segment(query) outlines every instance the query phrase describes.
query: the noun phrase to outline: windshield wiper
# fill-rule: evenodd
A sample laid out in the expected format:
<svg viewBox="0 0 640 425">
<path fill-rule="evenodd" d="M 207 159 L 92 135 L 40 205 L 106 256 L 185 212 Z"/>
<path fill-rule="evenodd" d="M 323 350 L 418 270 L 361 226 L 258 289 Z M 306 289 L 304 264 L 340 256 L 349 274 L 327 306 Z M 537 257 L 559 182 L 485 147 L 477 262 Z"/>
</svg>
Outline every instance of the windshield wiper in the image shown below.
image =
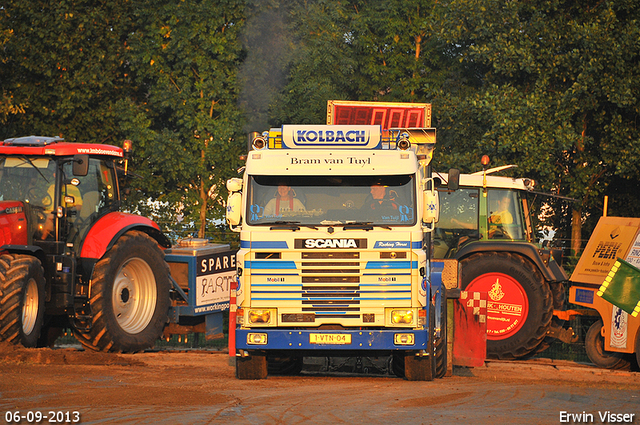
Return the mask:
<svg viewBox="0 0 640 425">
<path fill-rule="evenodd" d="M 49 182 L 49 181 L 40 170 L 32 161 L 31 159 L 25 156 L 20 156 L 20 158 L 29 163 L 40 175 L 48 184 Z"/>
<path fill-rule="evenodd" d="M 298 221 L 276 221 L 272 223 L 267 223 L 272 225 L 269 230 L 279 229 L 300 230 L 300 225 L 299 227 L 300 222 Z"/>
<path fill-rule="evenodd" d="M 368 221 L 366 222 L 349 222 L 345 224 L 344 223 L 343 229 L 352 229 L 373 230 L 373 227 L 374 229 L 372 222 Z"/>
<path fill-rule="evenodd" d="M 376 224 L 374 225 L 373 222 L 367 221 L 369 222 L 349 222 L 344 225 L 343 229 L 356 229 L 369 230 L 373 230 L 374 226 L 375 226 L 383 228 L 389 230 L 393 230 L 390 226 L 382 224 Z"/>
</svg>

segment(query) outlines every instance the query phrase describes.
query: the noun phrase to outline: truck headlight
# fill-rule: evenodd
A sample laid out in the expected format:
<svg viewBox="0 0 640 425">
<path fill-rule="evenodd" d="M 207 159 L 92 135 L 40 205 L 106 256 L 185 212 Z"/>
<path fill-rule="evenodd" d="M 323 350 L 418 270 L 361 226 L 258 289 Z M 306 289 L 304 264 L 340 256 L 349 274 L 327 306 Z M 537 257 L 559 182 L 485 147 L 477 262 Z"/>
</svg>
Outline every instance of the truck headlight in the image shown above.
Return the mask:
<svg viewBox="0 0 640 425">
<path fill-rule="evenodd" d="M 267 334 L 265 333 L 248 333 L 247 336 L 247 344 L 256 345 L 266 345 L 267 343 Z"/>
<path fill-rule="evenodd" d="M 396 333 L 398 334 L 394 334 L 394 344 L 397 345 L 414 345 L 415 343 L 415 337 L 413 334 L 409 333 Z"/>
<path fill-rule="evenodd" d="M 272 316 L 272 311 L 267 309 L 251 309 L 248 313 L 249 324 L 268 324 L 271 322 L 271 318 L 276 315 Z"/>
<path fill-rule="evenodd" d="M 391 322 L 394 324 L 409 324 L 413 323 L 414 314 L 413 310 L 391 310 Z"/>
</svg>

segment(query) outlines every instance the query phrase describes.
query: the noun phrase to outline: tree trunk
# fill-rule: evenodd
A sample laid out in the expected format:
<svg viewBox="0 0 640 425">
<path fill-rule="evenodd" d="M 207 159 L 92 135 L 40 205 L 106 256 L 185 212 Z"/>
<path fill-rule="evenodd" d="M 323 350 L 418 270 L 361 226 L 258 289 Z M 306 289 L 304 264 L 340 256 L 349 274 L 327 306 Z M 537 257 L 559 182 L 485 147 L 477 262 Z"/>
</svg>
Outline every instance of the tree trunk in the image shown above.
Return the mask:
<svg viewBox="0 0 640 425">
<path fill-rule="evenodd" d="M 200 226 L 198 234 L 198 238 L 205 238 L 206 224 L 206 215 L 208 203 L 208 194 L 205 188 L 204 182 L 202 179 L 200 182 L 200 190 L 199 190 L 201 202 L 200 205 Z"/>
<path fill-rule="evenodd" d="M 582 244 L 581 233 L 581 211 L 574 209 L 572 210 L 571 239 L 571 255 L 578 256 L 581 251 Z"/>
</svg>

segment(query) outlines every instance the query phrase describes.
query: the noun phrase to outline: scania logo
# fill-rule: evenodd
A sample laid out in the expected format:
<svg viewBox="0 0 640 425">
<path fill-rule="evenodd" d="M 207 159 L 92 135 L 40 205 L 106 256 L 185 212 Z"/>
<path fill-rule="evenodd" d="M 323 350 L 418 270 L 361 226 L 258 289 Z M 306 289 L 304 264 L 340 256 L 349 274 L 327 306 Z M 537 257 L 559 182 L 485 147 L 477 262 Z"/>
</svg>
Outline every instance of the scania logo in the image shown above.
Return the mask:
<svg viewBox="0 0 640 425">
<path fill-rule="evenodd" d="M 356 240 L 352 239 L 307 239 L 305 242 L 305 248 L 311 249 L 314 248 L 357 248 Z"/>
<path fill-rule="evenodd" d="M 350 249 L 354 248 L 365 249 L 367 248 L 367 239 L 340 239 L 336 238 L 332 239 L 317 238 L 319 239 L 311 238 L 307 239 L 294 239 L 294 247 L 297 249 Z"/>
</svg>

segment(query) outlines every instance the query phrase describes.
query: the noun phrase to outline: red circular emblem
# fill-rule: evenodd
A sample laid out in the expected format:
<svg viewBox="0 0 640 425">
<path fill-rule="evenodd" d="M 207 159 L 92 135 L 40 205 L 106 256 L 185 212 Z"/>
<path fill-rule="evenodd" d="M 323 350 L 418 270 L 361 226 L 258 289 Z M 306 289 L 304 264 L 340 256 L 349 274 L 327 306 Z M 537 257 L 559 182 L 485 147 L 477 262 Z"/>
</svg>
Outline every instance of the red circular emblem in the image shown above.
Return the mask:
<svg viewBox="0 0 640 425">
<path fill-rule="evenodd" d="M 465 290 L 469 291 L 486 292 L 488 295 L 487 308 L 487 338 L 490 340 L 499 340 L 506 339 L 520 330 L 526 320 L 528 312 L 528 299 L 521 285 L 514 279 L 510 276 L 500 273 L 487 273 L 478 277 L 471 282 Z"/>
</svg>

